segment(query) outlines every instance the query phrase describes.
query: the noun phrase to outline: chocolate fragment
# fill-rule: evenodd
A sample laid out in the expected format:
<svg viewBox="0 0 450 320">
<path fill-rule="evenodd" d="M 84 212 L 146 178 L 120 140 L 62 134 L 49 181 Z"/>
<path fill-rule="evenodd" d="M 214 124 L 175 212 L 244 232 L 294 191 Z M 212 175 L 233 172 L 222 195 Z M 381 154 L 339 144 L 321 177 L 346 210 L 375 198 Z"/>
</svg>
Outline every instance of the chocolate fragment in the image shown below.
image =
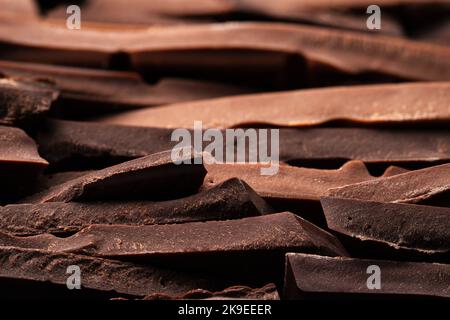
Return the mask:
<svg viewBox="0 0 450 320">
<path fill-rule="evenodd" d="M 141 265 L 65 253 L 52 253 L 47 251 L 26 249 L 13 247 L 0 247 L 0 260 L 2 265 L 0 269 L 1 297 L 10 299 L 14 298 L 45 299 L 56 298 L 56 299 L 77 297 L 82 299 L 97 298 L 109 298 L 119 295 L 124 295 L 128 297 L 142 297 L 152 294 L 180 295 L 190 290 L 200 288 L 210 288 L 209 290 L 221 290 L 226 286 L 217 280 L 146 265 Z M 67 272 L 69 266 L 76 266 L 80 268 L 82 280 L 81 282 L 82 290 L 69 290 L 66 283 L 71 273 Z"/>
<path fill-rule="evenodd" d="M 201 156 L 191 152 L 182 154 L 180 161 L 190 162 L 192 164 L 175 164 L 171 157 L 173 151 L 165 151 L 92 172 L 78 178 L 56 186 L 22 200 L 22 203 L 67 202 L 76 200 L 80 201 L 125 200 L 164 200 L 194 193 L 200 186 L 206 173 L 205 168 L 200 164 L 196 164 Z"/>
<path fill-rule="evenodd" d="M 0 126 L 0 201 L 16 198 L 32 190 L 37 177 L 42 170 L 48 166 L 48 162 L 39 156 L 35 142 L 23 131 L 19 128 Z"/>
<path fill-rule="evenodd" d="M 58 94 L 54 87 L 48 84 L 36 82 L 24 81 L 19 81 L 7 78 L 0 78 L 0 125 L 12 125 L 19 124 L 37 117 L 39 115 L 49 110 L 51 104 L 56 98 Z"/>
<path fill-rule="evenodd" d="M 63 234 L 78 232 L 83 228 L 93 224 L 142 225 L 180 223 L 198 221 L 235 219 L 272 213 L 274 211 L 244 182 L 237 179 L 231 179 L 214 188 L 189 197 L 169 201 L 157 202 L 117 202 L 95 203 L 64 203 L 56 202 L 50 203 L 9 205 L 0 208 L 0 230 L 22 236 L 44 233 Z"/>
<path fill-rule="evenodd" d="M 449 280 L 450 276 L 450 265 L 433 263 L 422 263 L 355 259 L 343 257 L 328 257 L 304 254 L 287 253 L 286 258 L 286 273 L 284 295 L 286 299 L 306 299 L 311 298 L 346 299 L 383 297 L 392 299 L 397 298 L 450 298 Z M 368 285 L 372 271 L 368 272 L 368 266 L 377 266 L 381 272 L 381 284 L 380 289 L 369 289 Z"/>
<path fill-rule="evenodd" d="M 442 256 L 450 254 L 450 208 L 443 208 L 418 205 L 377 202 L 324 197 L 320 200 L 327 220 L 328 228 L 337 232 L 362 241 L 361 245 L 368 243 L 378 246 L 378 252 L 382 251 L 390 253 L 392 257 L 400 257 L 399 250 L 406 251 L 412 255 L 425 257 Z M 376 250 L 365 250 L 367 254 Z"/>
<path fill-rule="evenodd" d="M 319 125 L 335 121 L 343 121 L 360 124 L 387 124 L 436 123 L 450 121 L 450 107 L 448 103 L 450 96 L 450 83 L 407 83 L 409 84 L 382 85 L 317 89 L 277 93 L 268 93 L 217 99 L 206 101 L 178 104 L 156 108 L 133 111 L 101 118 L 101 122 L 114 124 L 170 128 L 192 128 L 195 121 L 201 121 L 204 128 L 226 128 L 253 125 L 294 126 L 298 127 Z M 172 116 L 177 113 L 177 117 Z"/>
<path fill-rule="evenodd" d="M 448 200 L 448 196 L 450 189 L 450 164 L 442 164 L 444 165 L 435 166 L 398 175 L 375 180 L 358 183 L 329 190 L 327 195 L 333 197 L 366 200 L 382 202 L 410 203 L 431 204 L 435 201 Z"/>
</svg>

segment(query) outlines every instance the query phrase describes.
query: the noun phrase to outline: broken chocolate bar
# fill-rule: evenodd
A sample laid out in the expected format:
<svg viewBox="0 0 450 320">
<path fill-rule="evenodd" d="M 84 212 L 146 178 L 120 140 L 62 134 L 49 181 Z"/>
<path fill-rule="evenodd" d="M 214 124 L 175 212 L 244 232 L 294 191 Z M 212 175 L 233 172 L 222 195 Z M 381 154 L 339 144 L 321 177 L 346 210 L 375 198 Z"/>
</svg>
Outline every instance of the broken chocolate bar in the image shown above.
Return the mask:
<svg viewBox="0 0 450 320">
<path fill-rule="evenodd" d="M 123 200 L 163 200 L 191 194 L 197 191 L 203 181 L 206 171 L 202 164 L 193 164 L 199 162 L 200 155 L 196 155 L 193 151 L 188 154 L 183 152 L 179 160 L 185 162 L 178 165 L 172 160 L 172 151 L 169 150 L 133 160 L 100 170 L 95 171 L 58 185 L 22 200 L 22 203 L 67 202 L 76 200 L 81 201 Z M 185 164 L 187 162 L 192 164 Z"/>
<path fill-rule="evenodd" d="M 0 271 L 1 297 L 9 299 L 15 298 L 26 299 L 52 299 L 73 298 L 77 297 L 83 299 L 101 298 L 106 299 L 119 295 L 124 295 L 128 297 L 142 297 L 153 294 L 180 295 L 190 290 L 201 288 L 212 290 L 222 290 L 226 286 L 216 279 L 198 276 L 146 265 L 142 265 L 64 253 L 52 253 L 47 251 L 23 249 L 12 247 L 0 247 L 0 260 L 2 264 Z M 67 286 L 68 279 L 73 272 L 70 266 L 79 268 L 80 272 L 82 290 L 69 290 Z"/>
<path fill-rule="evenodd" d="M 22 81 L 18 81 L 7 78 L 0 78 L 0 125 L 13 125 L 22 123 L 35 118 L 39 115 L 48 111 L 52 102 L 56 99 L 58 94 L 54 87 L 48 84 L 40 82 Z"/>
<path fill-rule="evenodd" d="M 347 299 L 383 297 L 388 298 L 412 298 L 416 297 L 443 298 L 450 298 L 449 280 L 450 276 L 450 265 L 433 263 L 422 263 L 356 259 L 341 257 L 331 257 L 303 254 L 287 253 L 286 258 L 286 271 L 284 295 L 285 299 L 306 299 L 310 298 Z M 376 277 L 377 271 L 379 276 L 378 281 Z"/>
<path fill-rule="evenodd" d="M 35 142 L 23 131 L 19 128 L 0 126 L 0 179 L 1 183 L 0 190 L 0 201 L 4 201 L 12 198 L 16 198 L 32 190 L 38 176 L 41 171 L 48 166 L 48 162 L 39 156 Z"/>
<path fill-rule="evenodd" d="M 445 208 L 406 204 L 389 203 L 325 197 L 320 200 L 326 217 L 328 228 L 352 238 L 360 240 L 355 246 L 359 245 L 363 247 L 367 243 L 373 246 L 377 245 L 377 250 L 365 250 L 366 254 L 373 252 L 385 252 L 390 253 L 392 258 L 401 256 L 400 250 L 408 254 L 423 258 L 449 256 L 450 250 L 450 208 Z"/>
<path fill-rule="evenodd" d="M 450 164 L 442 164 L 444 165 L 435 166 L 398 175 L 375 180 L 358 183 L 329 190 L 327 195 L 333 197 L 345 198 L 383 202 L 434 204 L 444 201 L 448 203 L 448 195 L 450 191 Z"/>
<path fill-rule="evenodd" d="M 268 93 L 217 99 L 205 101 L 179 104 L 135 111 L 104 117 L 101 121 L 106 123 L 126 125 L 171 128 L 192 128 L 195 121 L 201 121 L 204 128 L 227 128 L 252 125 L 293 126 L 311 126 L 340 121 L 365 124 L 404 124 L 433 122 L 438 123 L 450 120 L 450 107 L 447 102 L 450 97 L 450 82 L 448 83 L 417 83 L 317 89 L 277 93 Z M 177 113 L 177 117 L 172 116 Z"/>
<path fill-rule="evenodd" d="M 244 182 L 237 179 L 231 179 L 212 189 L 184 198 L 169 201 L 157 202 L 117 202 L 95 203 L 62 203 L 58 202 L 35 204 L 19 204 L 0 207 L 0 230 L 22 236 L 42 233 L 63 234 L 78 232 L 83 228 L 93 224 L 140 225 L 179 223 L 198 221 L 239 219 L 240 218 L 272 213 L 274 211 Z"/>
</svg>

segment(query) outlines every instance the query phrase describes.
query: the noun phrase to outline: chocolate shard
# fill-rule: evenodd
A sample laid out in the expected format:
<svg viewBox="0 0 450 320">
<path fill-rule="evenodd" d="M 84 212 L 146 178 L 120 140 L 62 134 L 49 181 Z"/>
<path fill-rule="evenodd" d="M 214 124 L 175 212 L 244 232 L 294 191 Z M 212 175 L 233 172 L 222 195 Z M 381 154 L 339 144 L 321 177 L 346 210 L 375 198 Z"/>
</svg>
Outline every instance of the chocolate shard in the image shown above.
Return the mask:
<svg viewBox="0 0 450 320">
<path fill-rule="evenodd" d="M 189 76 L 189 72 L 210 74 L 213 69 L 223 71 L 223 76 L 239 73 L 241 75 L 275 73 L 288 68 L 289 57 L 298 59 L 299 64 L 304 64 L 305 59 L 315 65 L 330 69 L 333 73 L 354 75 L 373 74 L 409 80 L 450 80 L 450 63 L 447 58 L 450 54 L 450 48 L 384 36 L 374 37 L 362 33 L 288 24 L 258 23 L 229 23 L 158 28 L 140 28 L 128 30 L 111 26 L 107 28 L 85 26 L 81 32 L 74 33 L 67 29 L 65 21 L 51 23 L 25 19 L 18 21 L 14 17 L 0 16 L 0 41 L 7 50 L 0 51 L 0 59 L 41 62 L 45 63 L 99 67 L 111 64 L 113 57 L 119 54 L 125 58 L 129 58 L 131 65 L 138 69 L 169 74 L 184 74 Z M 244 56 L 237 56 L 236 51 L 250 53 Z"/>
<path fill-rule="evenodd" d="M 19 128 L 0 126 L 0 179 L 1 183 L 0 188 L 0 202 L 23 195 L 32 190 L 38 176 L 44 168 L 48 167 L 48 162 L 39 156 L 35 142 L 23 131 Z"/>
<path fill-rule="evenodd" d="M 427 297 L 432 298 L 450 298 L 450 292 L 448 280 L 450 278 L 450 265 L 446 264 L 390 261 L 357 259 L 342 257 L 327 257 L 315 255 L 288 253 L 286 257 L 286 272 L 284 294 L 285 299 L 304 299 L 313 298 L 350 299 L 361 298 L 372 299 L 377 297 L 410 299 Z M 374 273 L 370 266 L 378 267 L 381 274 L 381 284 L 380 289 L 369 287 L 369 277 Z"/>
<path fill-rule="evenodd" d="M 180 296 L 171 296 L 159 294 L 154 294 L 144 297 L 144 300 L 215 300 L 280 300 L 280 298 L 276 286 L 273 284 L 268 284 L 263 287 L 254 289 L 246 286 L 235 286 L 227 288 L 219 292 L 212 292 L 207 290 L 201 289 L 192 290 Z"/>
<path fill-rule="evenodd" d="M 100 170 L 92 172 L 80 177 L 58 185 L 22 200 L 22 203 L 67 202 L 76 200 L 80 201 L 125 200 L 163 200 L 191 194 L 197 191 L 203 181 L 206 171 L 203 165 L 199 164 L 202 156 L 192 151 L 182 153 L 180 158 L 181 164 L 175 164 L 172 158 L 172 151 L 169 150 L 133 160 Z"/>
<path fill-rule="evenodd" d="M 417 257 L 439 257 L 450 256 L 450 208 L 445 208 L 406 204 L 386 203 L 325 197 L 320 200 L 326 217 L 328 228 L 346 236 L 362 241 L 362 243 L 354 243 L 355 246 L 359 245 L 363 246 L 367 243 L 377 246 L 377 250 L 368 250 L 364 252 L 386 252 L 393 257 L 400 257 L 399 250 Z"/>
<path fill-rule="evenodd" d="M 0 78 L 0 125 L 13 125 L 22 123 L 37 117 L 39 115 L 48 111 L 52 102 L 56 99 L 58 94 L 55 88 L 51 85 L 45 83 L 39 82 L 21 81 L 8 78 Z"/>
<path fill-rule="evenodd" d="M 385 171 L 383 175 L 383 177 L 388 177 L 409 172 L 410 170 L 401 167 L 395 166 L 389 166 Z"/>
<path fill-rule="evenodd" d="M 444 202 L 448 203 L 448 196 L 450 189 L 450 181 L 449 177 L 450 171 L 450 164 L 442 164 L 444 165 L 435 166 L 419 170 L 412 171 L 394 176 L 375 180 L 358 183 L 329 190 L 327 195 L 333 197 L 385 202 L 430 204 Z"/>
<path fill-rule="evenodd" d="M 59 102 L 56 107 L 56 111 L 65 115 L 72 115 L 76 116 L 91 115 L 108 112 L 167 104 L 179 102 L 212 98 L 216 97 L 233 95 L 246 92 L 246 90 L 234 86 L 208 82 L 178 79 L 163 79 L 151 85 L 146 83 L 138 74 L 131 72 L 100 70 L 68 67 L 9 61 L 0 61 L 0 72 L 8 76 L 32 79 L 43 79 L 54 82 L 61 91 Z M 63 14 L 66 15 L 66 6 Z"/>
<path fill-rule="evenodd" d="M 221 290 L 227 286 L 219 280 L 147 265 L 143 266 L 135 264 L 66 253 L 53 253 L 46 251 L 25 249 L 13 247 L 0 247 L 0 261 L 2 261 L 2 268 L 0 268 L 0 281 L 3 289 L 0 294 L 4 298 L 52 299 L 73 298 L 77 297 L 83 299 L 102 298 L 107 299 L 119 295 L 123 295 L 127 297 L 142 297 L 153 294 L 180 295 L 187 291 L 199 288 L 209 288 L 209 290 Z M 81 273 L 81 282 L 82 290 L 69 290 L 67 286 L 67 280 L 71 273 L 67 273 L 70 266 L 79 266 Z"/>
<path fill-rule="evenodd" d="M 231 179 L 216 187 L 189 197 L 174 200 L 159 202 L 118 202 L 96 203 L 62 203 L 58 202 L 35 204 L 19 204 L 0 207 L 0 230 L 21 236 L 38 234 L 42 233 L 63 234 L 78 232 L 83 228 L 93 224 L 140 225 L 165 224 L 213 220 L 227 220 L 273 213 L 272 209 L 243 181 L 236 179 Z"/>
<path fill-rule="evenodd" d="M 26 237 L 17 237 L 1 232 L 0 246 L 14 245 L 18 247 L 48 250 L 54 252 L 69 252 L 114 258 L 158 258 L 184 256 L 191 254 L 199 255 L 218 254 L 225 255 L 237 252 L 256 252 L 261 253 L 297 251 L 347 256 L 347 252 L 335 237 L 310 223 L 290 213 L 285 212 L 257 217 L 252 217 L 235 220 L 198 222 L 175 224 L 140 226 L 106 225 L 92 225 L 68 238 L 59 238 L 48 234 Z"/>
<path fill-rule="evenodd" d="M 430 122 L 441 123 L 450 120 L 450 107 L 448 103 L 450 96 L 450 83 L 407 83 L 409 84 L 380 85 L 303 90 L 278 93 L 268 93 L 217 99 L 209 101 L 202 101 L 127 112 L 102 118 L 101 122 L 126 125 L 173 128 L 192 128 L 195 121 L 202 121 L 202 125 L 206 128 L 227 128 L 252 125 L 269 125 L 285 127 L 295 126 L 299 127 L 320 125 L 326 123 L 340 121 L 365 124 L 397 124 L 426 123 Z M 180 115 L 173 118 L 173 114 Z"/>
</svg>

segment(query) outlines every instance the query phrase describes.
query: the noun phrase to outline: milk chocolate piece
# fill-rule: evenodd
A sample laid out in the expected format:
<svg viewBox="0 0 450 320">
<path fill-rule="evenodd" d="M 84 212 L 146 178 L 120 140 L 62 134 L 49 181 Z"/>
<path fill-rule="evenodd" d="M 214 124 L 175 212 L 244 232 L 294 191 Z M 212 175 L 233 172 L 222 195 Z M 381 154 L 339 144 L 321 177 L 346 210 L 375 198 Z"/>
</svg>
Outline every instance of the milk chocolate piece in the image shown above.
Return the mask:
<svg viewBox="0 0 450 320">
<path fill-rule="evenodd" d="M 193 164 L 200 161 L 201 156 L 192 152 L 184 153 L 179 160 L 189 162 L 192 164 L 175 164 L 171 157 L 173 151 L 169 150 L 133 160 L 100 170 L 92 172 L 78 178 L 56 186 L 22 200 L 22 203 L 67 202 L 76 200 L 80 201 L 107 200 L 160 200 L 173 198 L 194 193 L 200 186 L 206 173 L 205 168 L 200 164 Z"/>
<path fill-rule="evenodd" d="M 139 70 L 174 75 L 194 73 L 208 75 L 214 70 L 217 76 L 230 76 L 235 79 L 252 74 L 258 76 L 279 74 L 281 70 L 291 70 L 290 62 L 296 59 L 297 65 L 321 67 L 335 73 L 353 75 L 376 74 L 390 78 L 416 80 L 450 80 L 450 63 L 447 58 L 450 54 L 450 48 L 384 36 L 375 37 L 357 32 L 344 31 L 286 24 L 262 23 L 229 23 L 159 28 L 155 27 L 125 30 L 119 26 L 97 27 L 84 26 L 80 32 L 74 32 L 66 28 L 66 21 L 50 23 L 24 19 L 19 21 L 13 17 L 0 16 L 0 41 L 6 49 L 0 52 L 0 59 L 8 59 L 70 65 L 105 67 L 112 64 L 115 57 L 121 57 Z M 317 74 L 314 67 L 310 75 Z M 308 73 L 301 77 L 308 79 Z"/>
<path fill-rule="evenodd" d="M 44 83 L 25 81 L 18 81 L 8 78 L 0 78 L 0 125 L 12 125 L 19 124 L 37 117 L 39 115 L 49 110 L 51 103 L 57 98 L 57 92 L 53 86 Z"/>
<path fill-rule="evenodd" d="M 255 289 L 244 286 L 235 286 L 227 288 L 219 292 L 213 292 L 201 289 L 192 290 L 180 296 L 171 296 L 159 294 L 154 294 L 144 297 L 144 300 L 180 300 L 178 299 L 187 300 L 185 299 L 192 300 L 280 300 L 280 298 L 276 286 L 273 284 L 268 284 L 263 287 Z"/>
<path fill-rule="evenodd" d="M 326 217 L 328 228 L 342 234 L 362 241 L 362 247 L 366 242 L 377 246 L 379 251 L 391 253 L 394 258 L 398 250 L 402 250 L 417 256 L 449 256 L 450 250 L 450 208 L 445 208 L 406 204 L 389 203 L 325 197 L 320 200 Z"/>
<path fill-rule="evenodd" d="M 310 223 L 290 213 L 285 212 L 257 217 L 252 217 L 235 220 L 221 221 L 194 222 L 179 224 L 140 226 L 108 225 L 92 225 L 67 238 L 58 238 L 48 234 L 26 237 L 17 237 L 1 232 L 0 246 L 14 245 L 25 248 L 43 249 L 55 252 L 69 252 L 121 259 L 137 257 L 145 258 L 186 257 L 190 254 L 201 255 L 216 254 L 225 255 L 239 252 L 251 254 L 253 252 L 263 253 L 296 251 L 318 253 L 330 255 L 347 255 L 346 251 L 335 237 Z"/>
<path fill-rule="evenodd" d="M 0 126 L 0 201 L 8 200 L 12 198 L 16 198 L 31 190 L 39 173 L 48 166 L 48 162 L 39 156 L 35 142 L 23 131 L 19 128 Z"/>
<path fill-rule="evenodd" d="M 195 100 L 245 93 L 245 89 L 227 85 L 200 81 L 177 79 L 163 79 L 152 85 L 145 83 L 138 74 L 131 72 L 126 72 L 88 69 L 19 62 L 0 61 L 0 72 L 11 77 L 15 77 L 50 80 L 56 84 L 61 91 L 57 112 L 72 115 L 93 114 L 108 111 L 122 110 Z"/>
<path fill-rule="evenodd" d="M 46 251 L 25 249 L 13 247 L 0 247 L 0 259 L 2 263 L 0 270 L 0 283 L 3 290 L 0 291 L 0 296 L 4 298 L 37 299 L 46 299 L 79 298 L 83 299 L 102 298 L 106 299 L 119 295 L 124 295 L 128 297 L 142 297 L 153 294 L 180 295 L 189 290 L 201 288 L 211 288 L 208 290 L 221 290 L 226 286 L 216 279 L 212 279 L 147 265 L 143 266 L 135 264 L 66 253 L 53 253 Z M 68 272 L 68 266 L 79 266 L 81 273 L 81 282 L 82 290 L 69 290 L 67 286 L 68 279 L 73 271 Z"/>
<path fill-rule="evenodd" d="M 329 190 L 328 196 L 353 199 L 366 200 L 382 202 L 411 203 L 431 204 L 437 201 L 446 201 L 448 204 L 448 197 L 450 189 L 450 164 L 442 164 L 444 165 L 435 166 L 419 170 L 409 172 L 391 177 L 358 183 Z"/>
<path fill-rule="evenodd" d="M 176 128 L 188 128 L 193 127 L 195 121 L 201 121 L 204 128 L 226 128 L 251 125 L 296 126 L 311 126 L 340 121 L 362 124 L 407 124 L 411 123 L 444 122 L 450 120 L 450 107 L 448 103 L 450 96 L 450 82 L 448 83 L 414 83 L 390 85 L 382 85 L 317 89 L 277 93 L 268 93 L 217 99 L 197 102 L 177 104 L 170 106 L 140 110 L 104 117 L 101 122 L 116 124 L 153 127 Z M 177 113 L 177 117 L 172 116 Z"/>
<path fill-rule="evenodd" d="M 347 299 L 363 298 L 370 299 L 381 297 L 393 299 L 394 298 L 450 298 L 449 282 L 450 276 L 450 265 L 433 263 L 422 263 L 357 259 L 341 257 L 328 257 L 304 254 L 287 253 L 286 258 L 286 272 L 284 297 L 288 299 L 306 299 L 310 298 Z M 381 289 L 369 289 L 368 284 L 373 284 L 369 278 L 374 272 L 368 269 L 371 265 L 378 267 L 381 273 Z"/>
<path fill-rule="evenodd" d="M 231 179 L 212 189 L 184 198 L 169 201 L 157 202 L 117 202 L 95 203 L 62 203 L 58 202 L 50 203 L 9 205 L 0 208 L 0 230 L 18 235 L 30 235 L 42 233 L 63 234 L 76 232 L 92 224 L 143 225 L 178 223 L 213 220 L 227 220 L 273 213 L 272 209 L 243 181 L 236 179 Z"/>
</svg>

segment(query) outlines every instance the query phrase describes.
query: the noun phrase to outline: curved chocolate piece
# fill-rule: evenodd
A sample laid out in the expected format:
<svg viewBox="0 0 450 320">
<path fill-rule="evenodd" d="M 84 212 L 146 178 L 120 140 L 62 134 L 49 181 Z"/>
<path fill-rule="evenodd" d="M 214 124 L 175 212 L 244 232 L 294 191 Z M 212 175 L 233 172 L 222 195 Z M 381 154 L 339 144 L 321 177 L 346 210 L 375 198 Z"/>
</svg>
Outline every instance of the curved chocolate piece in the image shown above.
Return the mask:
<svg viewBox="0 0 450 320">
<path fill-rule="evenodd" d="M 447 58 L 450 54 L 450 48 L 384 36 L 374 37 L 361 33 L 286 24 L 264 23 L 229 23 L 159 28 L 139 28 L 125 31 L 120 26 L 103 28 L 84 27 L 80 32 L 72 32 L 66 28 L 65 21 L 51 23 L 28 20 L 17 21 L 14 17 L 0 16 L 0 42 L 9 49 L 0 51 L 0 58 L 56 64 L 64 64 L 102 67 L 111 63 L 113 56 L 119 54 L 130 59 L 131 64 L 138 69 L 150 69 L 155 72 L 175 70 L 206 72 L 221 70 L 231 72 L 243 69 L 260 73 L 285 66 L 289 56 L 296 56 L 301 60 L 306 59 L 313 64 L 332 68 L 351 75 L 372 73 L 412 80 L 450 80 L 450 63 Z M 252 53 L 244 56 L 236 56 L 236 51 Z"/>
<path fill-rule="evenodd" d="M 26 237 L 17 237 L 4 233 L 0 234 L 0 245 L 49 250 L 53 252 L 74 252 L 102 257 L 129 258 L 137 257 L 144 258 L 173 257 L 191 254 L 199 255 L 216 254 L 227 255 L 235 252 L 260 253 L 299 251 L 320 253 L 330 255 L 347 255 L 346 251 L 335 237 L 310 223 L 290 213 L 285 212 L 257 217 L 252 217 L 235 220 L 221 221 L 193 222 L 187 223 L 143 226 L 103 225 L 92 225 L 67 238 L 58 238 L 48 234 Z"/>
<path fill-rule="evenodd" d="M 450 192 L 450 164 L 442 164 L 444 165 L 435 166 L 419 170 L 412 171 L 394 176 L 355 184 L 341 187 L 329 190 L 327 195 L 332 197 L 367 200 L 382 202 L 411 203 L 432 203 L 436 198 L 442 200 Z"/>
<path fill-rule="evenodd" d="M 272 213 L 274 211 L 244 182 L 237 179 L 231 179 L 212 189 L 184 198 L 160 202 L 118 202 L 96 203 L 62 203 L 58 202 L 50 203 L 9 205 L 0 208 L 0 229 L 10 233 L 23 236 L 43 233 L 62 234 L 77 232 L 92 224 L 143 225 L 179 223 L 198 221 L 235 219 Z"/>
<path fill-rule="evenodd" d="M 50 299 L 53 292 L 53 298 L 61 299 L 62 297 L 71 298 L 78 297 L 83 299 L 96 298 L 109 298 L 119 295 L 125 295 L 129 297 L 143 297 L 151 294 L 180 295 L 190 290 L 201 288 L 209 288 L 209 290 L 221 290 L 227 286 L 219 280 L 146 265 L 142 265 L 65 253 L 53 253 L 46 251 L 25 249 L 13 247 L 0 247 L 0 259 L 2 263 L 0 270 L 0 282 L 4 290 L 0 290 L 0 296 L 10 299 L 17 295 L 15 298 L 44 299 Z M 81 282 L 82 290 L 68 290 L 66 283 L 72 273 L 67 273 L 68 266 L 79 266 L 81 273 Z M 6 285 L 14 280 L 14 286 Z"/>
<path fill-rule="evenodd" d="M 450 121 L 450 107 L 448 103 L 450 96 L 450 82 L 448 83 L 417 83 L 317 89 L 275 93 L 268 93 L 217 99 L 139 110 L 105 117 L 99 120 L 106 123 L 139 126 L 171 128 L 190 128 L 194 126 L 194 121 L 201 121 L 204 128 L 226 128 L 251 125 L 294 126 L 298 127 L 320 125 L 326 123 L 338 121 L 366 124 L 400 124 Z M 177 117 L 172 116 L 177 113 Z"/>
<path fill-rule="evenodd" d="M 241 88 L 217 83 L 179 79 L 163 79 L 152 85 L 148 84 L 136 73 L 78 68 L 19 62 L 5 61 L 0 61 L 0 73 L 13 77 L 50 80 L 56 84 L 61 91 L 59 99 L 63 102 L 57 106 L 57 111 L 78 116 L 85 114 L 93 114 L 108 111 L 123 110 L 167 104 L 179 102 L 204 99 L 245 93 L 250 91 Z"/>
<path fill-rule="evenodd" d="M 12 198 L 16 198 L 24 193 L 31 191 L 38 175 L 42 170 L 48 166 L 48 162 L 39 156 L 35 142 L 23 131 L 19 128 L 0 126 L 0 179 L 1 183 L 0 188 L 0 201 Z"/>
<path fill-rule="evenodd" d="M 320 200 L 326 217 L 328 228 L 337 232 L 365 242 L 373 242 L 378 245 L 380 251 L 394 252 L 392 256 L 400 249 L 409 251 L 413 254 L 427 256 L 450 254 L 450 208 L 433 207 L 420 205 L 398 204 L 325 197 Z"/>
<path fill-rule="evenodd" d="M 346 299 L 383 297 L 388 298 L 409 298 L 420 297 L 449 298 L 450 294 L 449 282 L 450 276 L 450 265 L 433 263 L 421 263 L 356 259 L 341 257 L 328 257 L 304 254 L 287 253 L 286 258 L 286 273 L 284 295 L 287 299 L 323 298 Z M 367 285 L 368 279 L 372 273 L 367 273 L 368 267 L 373 265 L 378 266 L 381 272 L 381 289 L 369 289 Z"/>
<path fill-rule="evenodd" d="M 58 94 L 54 87 L 45 83 L 26 81 L 20 81 L 7 78 L 0 78 L 0 125 L 12 125 L 24 122 L 34 118 L 39 115 L 48 111 L 52 102 L 57 98 Z"/>
<path fill-rule="evenodd" d="M 81 201 L 122 200 L 160 200 L 173 198 L 194 193 L 200 186 L 206 173 L 202 164 L 193 164 L 199 162 L 201 155 L 197 155 L 193 152 L 183 153 L 179 161 L 190 161 L 191 164 L 175 164 L 170 157 L 173 151 L 169 150 L 133 160 L 100 170 L 89 173 L 85 175 L 58 185 L 22 200 L 23 203 L 66 202 L 77 200 Z"/>
</svg>

